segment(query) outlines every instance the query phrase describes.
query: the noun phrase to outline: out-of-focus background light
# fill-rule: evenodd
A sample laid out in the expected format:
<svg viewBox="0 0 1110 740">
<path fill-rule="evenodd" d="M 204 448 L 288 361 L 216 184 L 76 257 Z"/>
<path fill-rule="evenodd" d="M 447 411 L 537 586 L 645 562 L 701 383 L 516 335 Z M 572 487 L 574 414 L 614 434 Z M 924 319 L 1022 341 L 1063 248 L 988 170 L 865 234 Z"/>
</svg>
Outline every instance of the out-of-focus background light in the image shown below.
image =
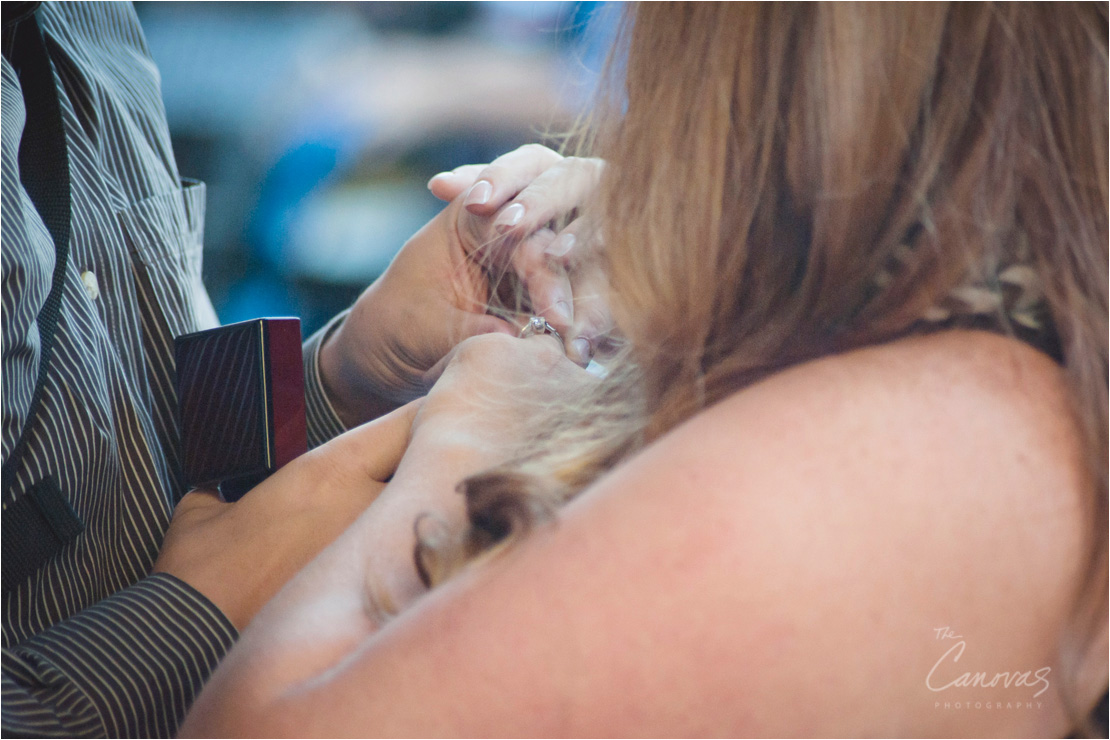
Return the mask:
<svg viewBox="0 0 1110 740">
<path fill-rule="evenodd" d="M 462 164 L 485 162 L 516 147 L 568 129 L 589 98 L 608 43 L 613 13 L 594 2 L 265 3 L 137 2 L 137 8 L 152 55 L 160 69 L 168 120 L 181 175 L 204 180 L 208 185 L 204 278 L 223 323 L 265 315 L 298 315 L 306 336 L 351 302 L 385 268 L 400 246 L 443 206 L 425 188 L 429 176 Z"/>
</svg>

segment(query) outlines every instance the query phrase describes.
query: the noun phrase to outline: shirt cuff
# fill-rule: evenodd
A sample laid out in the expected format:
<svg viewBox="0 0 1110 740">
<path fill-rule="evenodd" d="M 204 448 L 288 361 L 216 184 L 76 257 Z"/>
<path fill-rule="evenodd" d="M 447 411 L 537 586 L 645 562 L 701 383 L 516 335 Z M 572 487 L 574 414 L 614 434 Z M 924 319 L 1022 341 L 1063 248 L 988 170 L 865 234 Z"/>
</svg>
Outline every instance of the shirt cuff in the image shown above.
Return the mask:
<svg viewBox="0 0 1110 740">
<path fill-rule="evenodd" d="M 341 434 L 347 430 L 328 398 L 324 387 L 319 365 L 320 350 L 327 338 L 342 324 L 350 311 L 346 310 L 338 314 L 304 343 L 303 348 L 308 448 L 311 449 Z"/>
<path fill-rule="evenodd" d="M 23 668 L 37 676 L 39 687 L 51 693 L 73 718 L 80 717 L 101 727 L 67 727 L 75 733 L 120 737 L 171 737 L 205 681 L 238 637 L 238 632 L 218 608 L 189 585 L 167 573 L 152 575 L 12 648 Z"/>
</svg>

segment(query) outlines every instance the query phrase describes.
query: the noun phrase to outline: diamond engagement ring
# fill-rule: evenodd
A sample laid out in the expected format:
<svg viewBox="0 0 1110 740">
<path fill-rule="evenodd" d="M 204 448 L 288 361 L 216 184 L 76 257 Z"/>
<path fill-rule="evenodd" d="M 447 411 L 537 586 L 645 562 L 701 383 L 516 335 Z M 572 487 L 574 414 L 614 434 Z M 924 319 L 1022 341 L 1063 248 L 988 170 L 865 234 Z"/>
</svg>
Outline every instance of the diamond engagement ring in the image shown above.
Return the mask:
<svg viewBox="0 0 1110 740">
<path fill-rule="evenodd" d="M 541 334 L 551 334 L 562 344 L 562 338 L 558 331 L 542 316 L 533 316 L 528 321 L 520 330 L 518 337 L 523 338 Z"/>
</svg>

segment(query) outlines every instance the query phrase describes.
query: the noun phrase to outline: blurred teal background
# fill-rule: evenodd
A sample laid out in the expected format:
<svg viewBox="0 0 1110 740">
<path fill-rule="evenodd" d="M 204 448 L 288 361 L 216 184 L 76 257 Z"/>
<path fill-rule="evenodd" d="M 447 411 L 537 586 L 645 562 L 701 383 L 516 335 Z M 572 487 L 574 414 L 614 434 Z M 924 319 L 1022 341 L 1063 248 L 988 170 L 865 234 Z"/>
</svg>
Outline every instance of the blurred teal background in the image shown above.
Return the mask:
<svg viewBox="0 0 1110 740">
<path fill-rule="evenodd" d="M 588 99 L 606 48 L 613 15 L 598 3 L 540 2 L 221 3 L 137 2 L 136 7 L 162 77 L 163 93 L 180 172 L 208 183 L 204 276 L 221 321 L 227 323 L 265 315 L 299 315 L 306 336 L 348 305 L 382 271 L 404 242 L 442 207 L 425 187 L 430 175 L 466 163 L 485 162 L 520 145 L 567 129 Z"/>
</svg>

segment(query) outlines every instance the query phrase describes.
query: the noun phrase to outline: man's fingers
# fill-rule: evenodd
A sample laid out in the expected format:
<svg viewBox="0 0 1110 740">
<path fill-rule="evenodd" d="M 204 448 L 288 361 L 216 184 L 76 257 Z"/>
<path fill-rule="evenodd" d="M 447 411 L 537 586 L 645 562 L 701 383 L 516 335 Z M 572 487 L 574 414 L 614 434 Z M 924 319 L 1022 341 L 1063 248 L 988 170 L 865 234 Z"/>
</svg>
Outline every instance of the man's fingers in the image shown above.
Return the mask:
<svg viewBox="0 0 1110 740">
<path fill-rule="evenodd" d="M 454 339 L 452 348 L 421 376 L 422 384 L 429 389 L 439 378 L 464 340 L 474 336 L 497 333 L 515 336 L 518 330 L 508 322 L 498 317 L 482 313 L 465 312 L 459 311 L 462 315 L 458 318 L 460 329 L 460 335 Z"/>
<path fill-rule="evenodd" d="M 473 313 L 468 312 L 461 318 L 462 335 L 455 344 L 474 336 L 496 333 L 514 335 L 518 332 L 510 323 L 493 315 Z"/>
</svg>

